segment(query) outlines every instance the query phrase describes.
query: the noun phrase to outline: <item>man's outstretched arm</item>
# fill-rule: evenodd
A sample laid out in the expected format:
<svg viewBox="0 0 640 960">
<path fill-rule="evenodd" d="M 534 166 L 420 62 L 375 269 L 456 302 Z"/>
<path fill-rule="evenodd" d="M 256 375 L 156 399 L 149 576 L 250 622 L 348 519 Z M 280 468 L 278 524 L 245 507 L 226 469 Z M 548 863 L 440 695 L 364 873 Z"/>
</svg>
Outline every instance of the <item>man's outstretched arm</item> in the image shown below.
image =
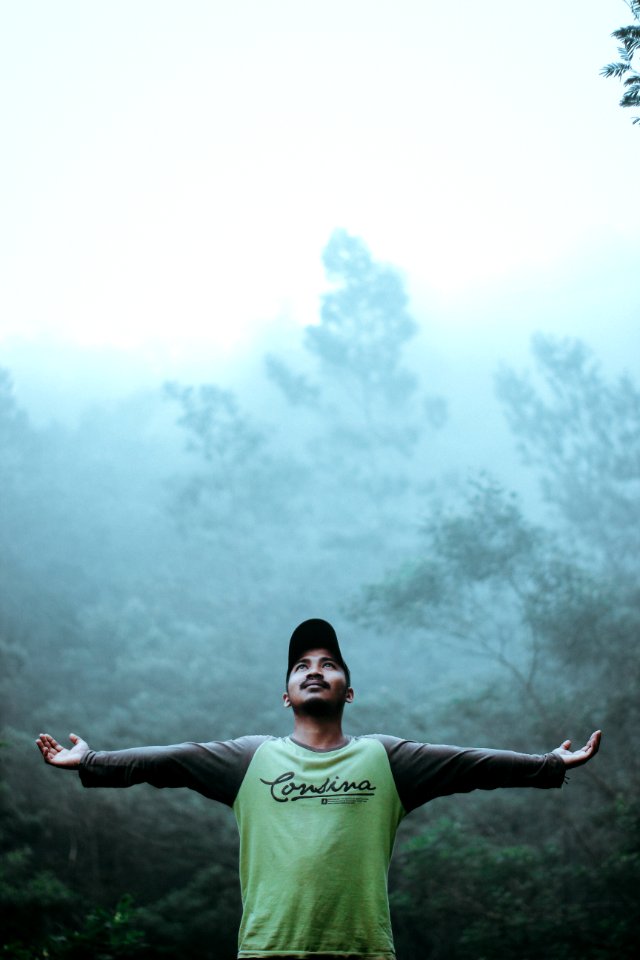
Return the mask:
<svg viewBox="0 0 640 960">
<path fill-rule="evenodd" d="M 189 742 L 164 746 L 146 746 L 113 751 L 95 751 L 79 736 L 70 733 L 73 748 L 63 748 L 50 734 L 42 733 L 35 741 L 46 763 L 55 767 L 77 771 L 83 786 L 120 788 L 146 783 L 159 788 L 170 787 L 185 787 L 231 806 L 253 755 L 260 745 L 270 737 L 252 736 L 232 740 L 203 743 Z"/>
<path fill-rule="evenodd" d="M 405 810 L 409 811 L 439 796 L 468 792 L 478 789 L 489 790 L 505 787 L 559 788 L 563 784 L 568 768 L 584 764 L 592 758 L 599 748 L 601 732 L 595 730 L 583 748 L 574 752 L 570 750 L 571 742 L 567 739 L 553 751 L 542 755 L 524 754 L 510 751 L 413 742 L 377 735 L 387 750 L 393 776 Z"/>
<path fill-rule="evenodd" d="M 565 740 L 557 749 L 551 751 L 562 759 L 566 767 L 573 767 L 582 765 L 586 763 L 598 752 L 602 735 L 600 730 L 596 730 L 590 737 L 585 746 L 578 750 L 572 752 L 570 749 L 571 745 L 571 740 Z"/>
</svg>

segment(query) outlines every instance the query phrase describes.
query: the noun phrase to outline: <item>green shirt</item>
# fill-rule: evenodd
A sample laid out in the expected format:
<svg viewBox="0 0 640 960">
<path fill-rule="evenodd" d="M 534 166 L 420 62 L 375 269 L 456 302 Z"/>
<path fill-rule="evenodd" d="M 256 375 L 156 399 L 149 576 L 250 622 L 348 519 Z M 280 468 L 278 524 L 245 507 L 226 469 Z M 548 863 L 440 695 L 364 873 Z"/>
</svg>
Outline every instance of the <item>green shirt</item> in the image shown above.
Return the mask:
<svg viewBox="0 0 640 960">
<path fill-rule="evenodd" d="M 387 873 L 397 827 L 405 812 L 399 799 L 384 746 L 375 739 L 354 739 L 340 749 L 327 752 L 311 751 L 288 738 L 263 742 L 252 759 L 233 807 L 240 832 L 240 876 L 244 910 L 240 933 L 239 957 L 267 957 L 271 954 L 299 957 L 320 953 L 392 958 L 394 954 L 387 896 Z"/>
<path fill-rule="evenodd" d="M 248 736 L 233 740 L 88 753 L 79 767 L 83 785 L 121 787 L 147 781 L 157 787 L 188 787 L 234 808 L 240 834 L 240 873 L 243 908 L 238 957 L 307 957 L 322 955 L 393 959 L 394 955 L 387 895 L 387 874 L 397 826 L 407 813 L 436 796 L 499 787 L 560 787 L 564 779 L 564 764 L 556 754 L 535 755 L 419 743 L 378 734 L 350 739 L 342 748 L 322 752 L 302 746 L 289 737 Z"/>
</svg>

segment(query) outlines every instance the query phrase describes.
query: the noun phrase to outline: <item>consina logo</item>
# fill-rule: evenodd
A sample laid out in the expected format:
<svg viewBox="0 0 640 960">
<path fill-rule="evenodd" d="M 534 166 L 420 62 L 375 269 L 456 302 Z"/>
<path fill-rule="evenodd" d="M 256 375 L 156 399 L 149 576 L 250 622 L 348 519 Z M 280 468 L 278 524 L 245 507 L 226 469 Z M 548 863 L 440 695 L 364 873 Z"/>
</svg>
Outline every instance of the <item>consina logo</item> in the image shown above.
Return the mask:
<svg viewBox="0 0 640 960">
<path fill-rule="evenodd" d="M 323 803 L 334 802 L 365 802 L 370 797 L 374 796 L 376 788 L 367 778 L 358 782 L 345 780 L 339 776 L 329 777 L 319 784 L 308 783 L 296 780 L 296 774 L 293 770 L 282 774 L 272 781 L 265 780 L 261 778 L 261 782 L 270 788 L 271 795 L 274 800 L 280 803 L 305 799 L 321 799 Z"/>
</svg>

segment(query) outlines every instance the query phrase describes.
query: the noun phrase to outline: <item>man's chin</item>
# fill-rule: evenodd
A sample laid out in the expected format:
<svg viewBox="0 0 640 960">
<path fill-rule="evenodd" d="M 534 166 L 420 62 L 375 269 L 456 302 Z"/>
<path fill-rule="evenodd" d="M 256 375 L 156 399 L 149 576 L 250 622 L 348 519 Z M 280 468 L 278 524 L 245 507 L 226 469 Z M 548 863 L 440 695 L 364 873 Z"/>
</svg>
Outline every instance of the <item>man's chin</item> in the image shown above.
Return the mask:
<svg viewBox="0 0 640 960">
<path fill-rule="evenodd" d="M 342 710 L 343 704 L 338 704 L 334 701 L 325 699 L 319 691 L 316 695 L 310 694 L 303 703 L 299 705 L 296 712 L 310 716 L 330 716 L 334 715 Z"/>
</svg>

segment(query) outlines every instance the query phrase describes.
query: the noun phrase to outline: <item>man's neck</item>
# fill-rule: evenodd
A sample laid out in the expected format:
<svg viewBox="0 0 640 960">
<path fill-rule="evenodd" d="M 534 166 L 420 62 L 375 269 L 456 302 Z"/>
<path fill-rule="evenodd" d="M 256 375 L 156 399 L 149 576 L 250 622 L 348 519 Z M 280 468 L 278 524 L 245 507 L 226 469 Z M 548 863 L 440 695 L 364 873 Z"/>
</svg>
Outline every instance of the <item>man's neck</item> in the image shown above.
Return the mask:
<svg viewBox="0 0 640 960">
<path fill-rule="evenodd" d="M 342 730 L 342 717 L 313 717 L 297 715 L 294 721 L 293 739 L 300 744 L 314 749 L 325 750 L 336 749 L 345 745 L 348 741 Z"/>
</svg>

